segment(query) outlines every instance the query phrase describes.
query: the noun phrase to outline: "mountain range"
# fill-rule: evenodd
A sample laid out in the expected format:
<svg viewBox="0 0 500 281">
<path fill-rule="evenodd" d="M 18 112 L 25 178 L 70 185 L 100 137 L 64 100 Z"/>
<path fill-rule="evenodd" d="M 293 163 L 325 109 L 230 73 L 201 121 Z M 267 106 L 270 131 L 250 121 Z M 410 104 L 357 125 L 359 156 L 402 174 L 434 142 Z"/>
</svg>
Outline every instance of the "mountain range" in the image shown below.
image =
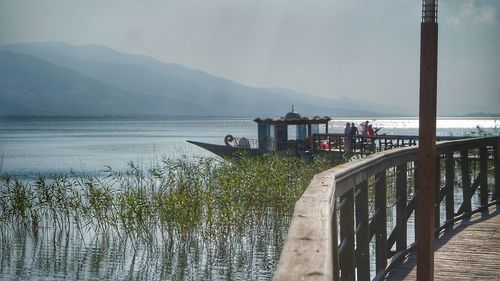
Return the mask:
<svg viewBox="0 0 500 281">
<path fill-rule="evenodd" d="M 106 47 L 95 45 L 76 46 L 60 42 L 46 43 L 19 43 L 0 46 L 0 115 L 30 115 L 101 116 L 105 115 L 122 116 L 151 116 L 262 117 L 276 117 L 283 116 L 293 103 L 301 114 L 309 116 L 374 116 L 409 115 L 407 110 L 388 105 L 369 103 L 345 98 L 329 99 L 282 88 L 262 88 L 247 86 L 197 70 L 191 69 L 179 64 L 165 63 L 148 56 L 122 53 Z"/>
</svg>

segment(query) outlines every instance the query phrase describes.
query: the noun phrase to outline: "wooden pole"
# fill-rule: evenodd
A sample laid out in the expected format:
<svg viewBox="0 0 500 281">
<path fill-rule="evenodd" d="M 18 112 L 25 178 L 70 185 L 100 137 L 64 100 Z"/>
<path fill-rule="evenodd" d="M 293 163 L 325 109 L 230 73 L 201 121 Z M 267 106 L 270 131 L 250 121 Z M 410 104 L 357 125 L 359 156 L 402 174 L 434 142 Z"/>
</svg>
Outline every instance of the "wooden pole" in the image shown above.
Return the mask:
<svg viewBox="0 0 500 281">
<path fill-rule="evenodd" d="M 423 0 L 423 6 L 421 30 L 420 85 L 419 120 L 419 136 L 418 167 L 416 217 L 417 266 L 417 280 L 433 280 L 434 274 L 434 222 L 435 218 L 434 211 L 434 201 L 436 178 L 436 148 L 435 144 L 436 128 L 437 86 L 437 51 L 438 35 L 437 12 L 436 0 Z"/>
</svg>

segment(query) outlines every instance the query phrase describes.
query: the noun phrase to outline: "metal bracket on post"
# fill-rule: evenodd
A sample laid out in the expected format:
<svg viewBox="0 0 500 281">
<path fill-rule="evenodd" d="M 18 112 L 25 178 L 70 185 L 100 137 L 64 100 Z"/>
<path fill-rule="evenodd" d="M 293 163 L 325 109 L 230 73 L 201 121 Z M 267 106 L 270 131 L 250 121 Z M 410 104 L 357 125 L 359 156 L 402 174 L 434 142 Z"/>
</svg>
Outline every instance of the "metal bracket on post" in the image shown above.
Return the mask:
<svg viewBox="0 0 500 281">
<path fill-rule="evenodd" d="M 423 0 L 422 5 L 422 22 L 423 22 L 437 23 L 438 15 L 438 0 Z"/>
</svg>

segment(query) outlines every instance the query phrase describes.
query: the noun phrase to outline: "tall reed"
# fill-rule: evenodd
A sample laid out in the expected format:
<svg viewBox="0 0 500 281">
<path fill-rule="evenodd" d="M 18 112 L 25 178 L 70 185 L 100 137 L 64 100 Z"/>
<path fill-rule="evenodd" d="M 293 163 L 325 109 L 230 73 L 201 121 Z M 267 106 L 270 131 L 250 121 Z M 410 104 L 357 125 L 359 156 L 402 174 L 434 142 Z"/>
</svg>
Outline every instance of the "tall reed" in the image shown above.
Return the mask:
<svg viewBox="0 0 500 281">
<path fill-rule="evenodd" d="M 330 166 L 332 161 L 323 156 L 316 157 L 309 161 L 281 155 L 270 154 L 255 158 L 245 155 L 223 161 L 209 158 L 185 159 L 171 159 L 164 157 L 157 163 L 147 168 L 137 167 L 132 161 L 126 171 L 115 171 L 109 168 L 106 176 L 101 178 L 66 175 L 49 178 L 41 177 L 31 181 L 23 181 L 4 175 L 0 181 L 0 231 L 5 231 L 9 228 L 23 226 L 35 234 L 43 227 L 66 229 L 73 227 L 83 235 L 87 231 L 98 233 L 112 233 L 135 244 L 143 242 L 154 246 L 158 241 L 180 235 L 189 235 L 195 230 L 208 239 L 215 236 L 226 235 L 230 229 L 243 229 L 271 214 L 275 216 L 286 216 L 292 212 L 294 203 L 301 195 L 314 174 Z"/>
</svg>

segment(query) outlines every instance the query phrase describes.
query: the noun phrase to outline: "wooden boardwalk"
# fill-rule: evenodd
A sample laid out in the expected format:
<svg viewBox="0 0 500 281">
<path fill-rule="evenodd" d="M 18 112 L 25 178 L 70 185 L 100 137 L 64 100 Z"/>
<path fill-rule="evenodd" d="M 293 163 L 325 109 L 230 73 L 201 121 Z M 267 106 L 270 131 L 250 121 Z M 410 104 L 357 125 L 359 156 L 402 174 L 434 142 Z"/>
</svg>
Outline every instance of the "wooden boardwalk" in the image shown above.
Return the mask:
<svg viewBox="0 0 500 281">
<path fill-rule="evenodd" d="M 476 213 L 469 219 L 457 222 L 452 229 L 445 230 L 435 242 L 435 268 L 434 272 L 435 280 L 500 280 L 500 205 L 496 205 L 490 207 L 488 213 Z M 401 263 L 396 265 L 390 272 L 386 279 L 389 280 L 416 280 L 416 257 L 414 251 Z"/>
</svg>

